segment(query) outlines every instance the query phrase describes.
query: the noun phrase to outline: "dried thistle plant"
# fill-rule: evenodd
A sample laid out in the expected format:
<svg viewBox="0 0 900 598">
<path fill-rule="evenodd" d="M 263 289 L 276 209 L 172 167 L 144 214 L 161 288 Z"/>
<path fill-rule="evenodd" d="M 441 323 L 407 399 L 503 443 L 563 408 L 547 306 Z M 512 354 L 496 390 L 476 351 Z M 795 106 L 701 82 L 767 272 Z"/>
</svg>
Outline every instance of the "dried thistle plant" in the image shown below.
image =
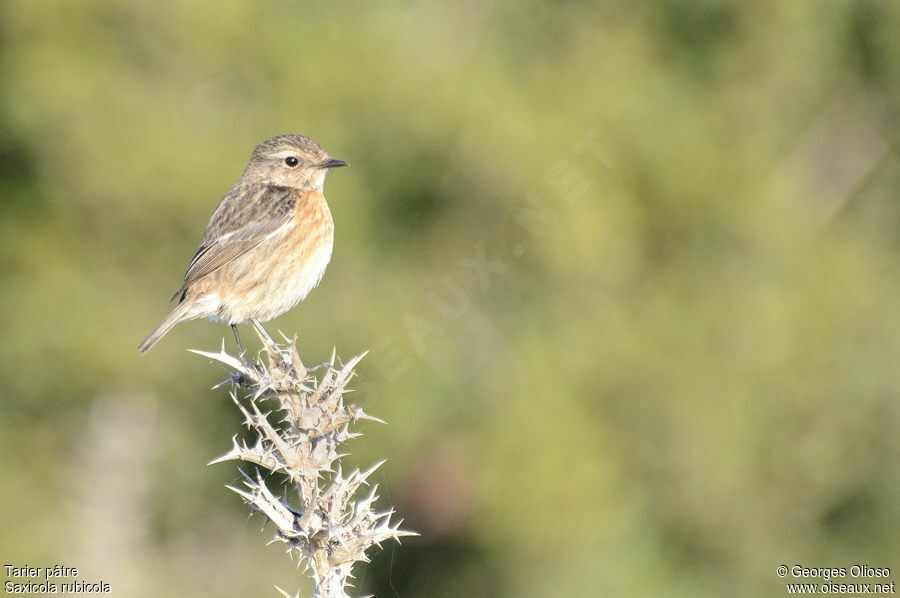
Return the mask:
<svg viewBox="0 0 900 598">
<path fill-rule="evenodd" d="M 256 465 L 252 474 L 242 471 L 243 486 L 229 488 L 241 496 L 253 511 L 261 513 L 276 527 L 274 541 L 285 542 L 289 555 L 298 557 L 298 566 L 312 573 L 315 597 L 328 598 L 346 597 L 354 563 L 368 561 L 365 550 L 383 541 L 417 534 L 399 529 L 400 522 L 392 523 L 393 508 L 377 512 L 374 507 L 377 485 L 360 498 L 356 495 L 383 461 L 364 471 L 356 469 L 345 475 L 337 461 L 346 454 L 339 452 L 343 443 L 361 434 L 349 430 L 350 425 L 360 420 L 383 421 L 365 414 L 361 408 L 344 402 L 347 385 L 364 353 L 339 366 L 333 352 L 330 361 L 307 370 L 298 354 L 295 341 L 276 344 L 263 329 L 257 328 L 263 347 L 257 361 L 252 363 L 226 353 L 223 347 L 218 353 L 193 352 L 223 363 L 234 372 L 223 384 L 232 384 L 231 398 L 243 414 L 246 426 L 257 436 L 252 446 L 233 438 L 233 449 L 210 463 L 237 460 Z M 284 475 L 281 499 L 269 487 L 265 479 L 272 473 Z M 324 370 L 320 377 L 313 372 Z M 290 595 L 278 588 L 284 597 Z"/>
</svg>

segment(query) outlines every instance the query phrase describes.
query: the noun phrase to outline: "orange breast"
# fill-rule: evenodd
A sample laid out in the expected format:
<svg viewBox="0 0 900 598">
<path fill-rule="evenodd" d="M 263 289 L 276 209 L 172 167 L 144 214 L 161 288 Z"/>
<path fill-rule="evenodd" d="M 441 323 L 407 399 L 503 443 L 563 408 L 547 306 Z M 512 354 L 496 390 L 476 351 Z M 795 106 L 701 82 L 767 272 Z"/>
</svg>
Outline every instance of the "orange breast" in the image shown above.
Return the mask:
<svg viewBox="0 0 900 598">
<path fill-rule="evenodd" d="M 251 317 L 265 322 L 286 311 L 304 298 L 321 280 L 331 256 L 334 232 L 334 224 L 324 196 L 321 192 L 298 192 L 293 226 L 231 262 L 209 277 L 198 283 L 197 291 L 214 293 L 218 298 L 219 306 L 216 318 L 231 323 L 245 322 Z"/>
</svg>

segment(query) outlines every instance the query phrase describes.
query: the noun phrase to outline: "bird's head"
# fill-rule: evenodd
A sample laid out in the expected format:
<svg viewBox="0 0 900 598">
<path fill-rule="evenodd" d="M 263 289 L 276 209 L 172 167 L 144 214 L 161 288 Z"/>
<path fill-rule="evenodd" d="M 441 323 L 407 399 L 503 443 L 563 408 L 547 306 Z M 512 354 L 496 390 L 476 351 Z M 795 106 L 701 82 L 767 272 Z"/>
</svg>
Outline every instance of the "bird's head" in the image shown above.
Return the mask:
<svg viewBox="0 0 900 598">
<path fill-rule="evenodd" d="M 269 184 L 306 190 L 322 190 L 327 172 L 332 168 L 349 165 L 345 162 L 330 157 L 324 148 L 310 138 L 293 134 L 286 134 L 274 137 L 259 144 L 254 150 L 249 163 L 244 173 L 244 177 Z"/>
</svg>

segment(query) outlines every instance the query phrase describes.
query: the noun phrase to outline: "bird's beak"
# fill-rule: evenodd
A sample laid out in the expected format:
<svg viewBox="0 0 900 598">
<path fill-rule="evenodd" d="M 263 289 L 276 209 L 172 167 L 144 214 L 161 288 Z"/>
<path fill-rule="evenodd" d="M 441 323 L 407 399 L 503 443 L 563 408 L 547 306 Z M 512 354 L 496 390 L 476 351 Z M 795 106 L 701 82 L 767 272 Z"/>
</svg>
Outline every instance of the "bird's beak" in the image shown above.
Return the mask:
<svg viewBox="0 0 900 598">
<path fill-rule="evenodd" d="M 319 164 L 320 168 L 328 169 L 340 167 L 349 166 L 347 162 L 337 159 L 330 158 Z"/>
</svg>

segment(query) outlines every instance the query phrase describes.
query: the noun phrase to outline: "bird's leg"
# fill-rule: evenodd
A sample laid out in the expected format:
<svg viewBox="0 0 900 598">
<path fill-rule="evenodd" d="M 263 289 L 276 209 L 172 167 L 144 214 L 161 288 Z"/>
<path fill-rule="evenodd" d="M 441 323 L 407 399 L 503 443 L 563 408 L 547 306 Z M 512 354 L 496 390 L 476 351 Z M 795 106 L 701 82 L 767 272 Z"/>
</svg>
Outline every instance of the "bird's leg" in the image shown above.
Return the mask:
<svg viewBox="0 0 900 598">
<path fill-rule="evenodd" d="M 244 354 L 244 350 L 238 331 L 236 324 L 231 324 L 230 326 L 234 335 L 235 340 L 239 351 L 239 358 L 243 358 Z"/>
</svg>

